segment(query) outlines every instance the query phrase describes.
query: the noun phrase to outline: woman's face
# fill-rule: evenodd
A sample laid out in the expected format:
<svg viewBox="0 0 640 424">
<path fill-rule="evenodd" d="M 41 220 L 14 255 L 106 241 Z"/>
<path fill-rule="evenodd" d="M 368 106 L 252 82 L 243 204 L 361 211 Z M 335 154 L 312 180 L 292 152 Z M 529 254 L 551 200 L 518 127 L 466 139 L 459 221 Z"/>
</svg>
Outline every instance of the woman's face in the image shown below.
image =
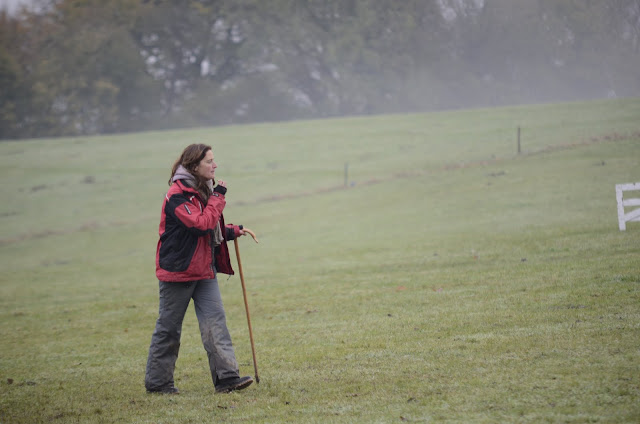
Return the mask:
<svg viewBox="0 0 640 424">
<path fill-rule="evenodd" d="M 200 162 L 196 169 L 196 174 L 202 178 L 208 180 L 214 180 L 215 174 L 215 169 L 217 168 L 217 164 L 214 161 L 214 156 L 211 150 L 208 150 L 204 158 Z"/>
</svg>

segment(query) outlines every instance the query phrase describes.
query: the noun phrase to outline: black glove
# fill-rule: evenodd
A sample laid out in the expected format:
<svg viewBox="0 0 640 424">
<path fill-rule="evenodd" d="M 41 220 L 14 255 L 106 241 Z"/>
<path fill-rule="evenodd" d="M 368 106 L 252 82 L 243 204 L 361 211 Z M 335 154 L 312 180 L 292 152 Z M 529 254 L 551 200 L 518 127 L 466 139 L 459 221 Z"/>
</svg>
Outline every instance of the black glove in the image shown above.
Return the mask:
<svg viewBox="0 0 640 424">
<path fill-rule="evenodd" d="M 222 195 L 225 195 L 227 191 L 227 188 L 223 186 L 219 185 L 217 185 L 214 189 L 213 191 Z"/>
</svg>

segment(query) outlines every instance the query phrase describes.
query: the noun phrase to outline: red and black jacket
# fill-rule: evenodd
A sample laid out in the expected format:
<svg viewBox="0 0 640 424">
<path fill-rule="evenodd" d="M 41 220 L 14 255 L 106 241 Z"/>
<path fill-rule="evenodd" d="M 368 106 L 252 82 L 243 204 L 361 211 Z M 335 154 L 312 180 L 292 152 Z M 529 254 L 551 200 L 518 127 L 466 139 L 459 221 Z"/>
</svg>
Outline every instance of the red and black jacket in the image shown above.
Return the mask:
<svg viewBox="0 0 640 424">
<path fill-rule="evenodd" d="M 215 278 L 214 266 L 217 271 L 226 274 L 233 275 L 229 254 L 226 241 L 232 239 L 237 232 L 232 225 L 225 226 L 222 212 L 226 204 L 225 196 L 219 193 L 213 193 L 205 206 L 198 192 L 194 189 L 185 185 L 181 180 L 177 180 L 170 188 L 163 203 L 159 232 L 160 237 L 157 245 L 156 260 L 156 275 L 159 280 L 167 282 L 183 282 Z M 212 232 L 219 221 L 224 241 L 217 247 L 212 249 Z"/>
</svg>

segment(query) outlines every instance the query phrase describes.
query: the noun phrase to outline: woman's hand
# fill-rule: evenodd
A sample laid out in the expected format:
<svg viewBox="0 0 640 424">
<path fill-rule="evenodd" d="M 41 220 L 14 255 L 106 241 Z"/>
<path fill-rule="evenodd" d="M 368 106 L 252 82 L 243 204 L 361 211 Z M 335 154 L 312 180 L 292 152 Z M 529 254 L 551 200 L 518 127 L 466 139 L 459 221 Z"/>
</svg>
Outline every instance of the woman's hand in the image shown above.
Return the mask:
<svg viewBox="0 0 640 424">
<path fill-rule="evenodd" d="M 256 243 L 258 243 L 258 239 L 256 237 L 254 232 L 250 229 L 246 228 L 242 225 L 226 224 L 227 236 L 226 240 L 232 240 L 236 239 L 241 236 L 249 234 L 253 238 Z"/>
<path fill-rule="evenodd" d="M 227 191 L 226 183 L 222 180 L 218 180 L 216 187 L 212 190 L 216 193 L 220 193 L 219 194 L 225 195 Z"/>
</svg>

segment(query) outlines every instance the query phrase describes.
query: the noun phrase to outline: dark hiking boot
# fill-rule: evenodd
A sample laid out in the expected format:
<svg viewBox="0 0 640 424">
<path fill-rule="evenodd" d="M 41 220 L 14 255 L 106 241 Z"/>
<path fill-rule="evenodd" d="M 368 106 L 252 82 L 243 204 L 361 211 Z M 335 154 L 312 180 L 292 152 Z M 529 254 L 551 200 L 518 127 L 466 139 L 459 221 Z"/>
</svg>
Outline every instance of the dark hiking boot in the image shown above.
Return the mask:
<svg viewBox="0 0 640 424">
<path fill-rule="evenodd" d="M 228 393 L 237 390 L 241 390 L 246 388 L 253 383 L 252 377 L 248 376 L 244 377 L 233 377 L 219 380 L 215 386 L 215 393 Z"/>
<path fill-rule="evenodd" d="M 147 389 L 147 393 L 166 394 L 179 394 L 180 392 L 178 388 L 174 386 L 168 386 L 168 387 L 157 389 Z"/>
</svg>

